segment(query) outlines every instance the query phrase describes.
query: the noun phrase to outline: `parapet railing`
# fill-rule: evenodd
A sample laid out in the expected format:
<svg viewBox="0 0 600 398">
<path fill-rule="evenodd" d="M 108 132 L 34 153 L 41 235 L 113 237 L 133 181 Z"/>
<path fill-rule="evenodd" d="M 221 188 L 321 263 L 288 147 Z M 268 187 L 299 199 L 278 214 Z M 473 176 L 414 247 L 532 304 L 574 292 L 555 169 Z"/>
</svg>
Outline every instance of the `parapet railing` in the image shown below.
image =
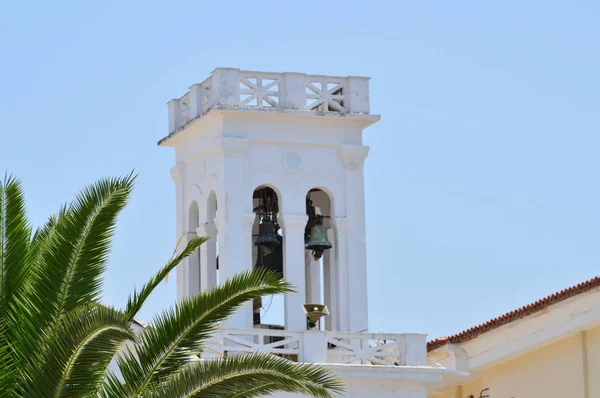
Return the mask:
<svg viewBox="0 0 600 398">
<path fill-rule="evenodd" d="M 421 366 L 426 364 L 426 336 L 419 334 L 350 333 L 344 332 L 314 331 L 295 331 L 260 329 L 220 329 L 200 356 L 205 359 L 257 352 L 267 353 L 283 357 L 293 361 L 317 363 L 398 366 Z"/>
<path fill-rule="evenodd" d="M 215 106 L 257 109 L 301 110 L 318 113 L 356 113 L 369 114 L 369 78 L 353 76 L 344 77 L 302 74 L 287 72 L 281 73 L 246 71 L 230 68 L 217 68 L 212 72 L 211 76 L 202 82 L 191 86 L 190 91 L 180 98 L 171 100 L 169 104 L 169 133 L 176 131 L 192 120 L 202 115 Z"/>
</svg>

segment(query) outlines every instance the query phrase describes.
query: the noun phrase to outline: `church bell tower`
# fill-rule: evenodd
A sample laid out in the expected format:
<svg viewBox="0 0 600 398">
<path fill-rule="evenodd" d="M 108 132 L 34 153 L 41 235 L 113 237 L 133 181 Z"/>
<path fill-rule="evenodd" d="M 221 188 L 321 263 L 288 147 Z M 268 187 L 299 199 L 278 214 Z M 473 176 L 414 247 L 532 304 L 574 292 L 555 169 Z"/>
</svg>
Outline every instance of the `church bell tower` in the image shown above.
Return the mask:
<svg viewBox="0 0 600 398">
<path fill-rule="evenodd" d="M 368 324 L 364 189 L 364 163 L 369 151 L 362 138 L 363 130 L 380 119 L 369 111 L 369 78 L 353 76 L 342 77 L 289 73 L 254 72 L 230 68 L 216 68 L 204 82 L 192 85 L 186 94 L 169 102 L 169 133 L 158 145 L 174 147 L 176 161 L 171 173 L 176 185 L 177 237 L 207 236 L 212 238 L 177 269 L 177 299 L 192 296 L 242 271 L 256 267 L 266 267 L 280 272 L 298 290 L 284 297 L 284 329 L 289 330 L 307 330 L 307 320 L 303 304 L 326 304 L 330 314 L 324 318 L 322 328 L 330 331 L 362 332 L 367 330 Z M 227 328 L 252 329 L 261 325 L 260 301 L 243 308 L 227 321 Z"/>
</svg>

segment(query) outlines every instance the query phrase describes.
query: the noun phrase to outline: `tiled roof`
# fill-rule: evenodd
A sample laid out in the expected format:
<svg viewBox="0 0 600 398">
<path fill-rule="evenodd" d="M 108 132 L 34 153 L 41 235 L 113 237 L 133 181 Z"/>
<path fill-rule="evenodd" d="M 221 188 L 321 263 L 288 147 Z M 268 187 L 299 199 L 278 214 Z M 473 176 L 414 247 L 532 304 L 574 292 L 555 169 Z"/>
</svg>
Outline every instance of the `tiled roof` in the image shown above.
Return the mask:
<svg viewBox="0 0 600 398">
<path fill-rule="evenodd" d="M 460 343 L 468 341 L 477 337 L 482 334 L 504 325 L 538 312 L 551 305 L 565 300 L 569 298 L 589 291 L 600 286 L 600 276 L 591 279 L 560 291 L 517 309 L 483 323 L 462 331 L 454 335 L 438 338 L 427 343 L 427 350 L 431 351 L 450 343 Z"/>
</svg>

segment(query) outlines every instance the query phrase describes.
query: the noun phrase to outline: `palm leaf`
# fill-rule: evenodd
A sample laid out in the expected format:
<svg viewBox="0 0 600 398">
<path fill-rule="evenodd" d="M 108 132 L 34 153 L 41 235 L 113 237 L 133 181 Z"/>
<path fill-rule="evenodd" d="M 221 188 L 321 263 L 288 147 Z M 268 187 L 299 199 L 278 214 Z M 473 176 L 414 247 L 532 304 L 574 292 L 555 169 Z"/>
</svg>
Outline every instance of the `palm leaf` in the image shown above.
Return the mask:
<svg viewBox="0 0 600 398">
<path fill-rule="evenodd" d="M 256 270 L 236 275 L 222 285 L 208 292 L 202 293 L 193 298 L 184 300 L 171 309 L 164 312 L 154 318 L 152 327 L 145 330 L 140 336 L 134 352 L 126 353 L 119 362 L 119 368 L 123 376 L 129 396 L 136 396 L 150 385 L 162 382 L 175 372 L 185 367 L 192 357 L 200 351 L 209 337 L 213 334 L 219 323 L 247 302 L 265 295 L 284 293 L 292 291 L 291 285 L 279 279 L 276 273 L 269 271 Z"/>
<path fill-rule="evenodd" d="M 26 283 L 30 265 L 28 261 L 29 245 L 31 230 L 26 215 L 25 203 L 21 185 L 18 180 L 8 177 L 0 187 L 0 304 L 0 310 L 4 316 L 14 300 L 20 297 Z"/>
<path fill-rule="evenodd" d="M 81 306 L 62 317 L 59 322 L 44 333 L 45 338 L 38 346 L 39 352 L 32 354 L 33 360 L 29 362 L 26 372 L 31 378 L 24 388 L 25 396 L 81 397 L 96 394 L 105 376 L 106 369 L 122 343 L 135 338 L 129 322 L 125 315 L 120 311 L 93 303 Z"/>
<path fill-rule="evenodd" d="M 326 369 L 310 364 L 300 364 L 268 354 L 247 354 L 224 359 L 200 361 L 188 366 L 155 390 L 141 395 L 167 398 L 200 397 L 207 398 L 260 397 L 279 392 L 295 393 L 320 398 L 332 398 L 334 393 L 340 393 L 344 390 L 341 381 Z"/>
<path fill-rule="evenodd" d="M 11 177 L 6 177 L 4 182 L 0 182 L 0 344 L 3 348 L 2 353 L 3 366 L 0 389 L 9 394 L 14 387 L 18 370 L 18 364 L 27 356 L 27 350 L 23 343 L 29 337 L 25 332 L 31 322 L 31 314 L 26 309 L 27 302 L 24 297 L 24 293 L 30 283 L 30 265 L 28 261 L 31 230 L 26 214 L 24 197 L 21 184 L 18 180 Z"/>
<path fill-rule="evenodd" d="M 135 177 L 131 175 L 121 178 L 103 179 L 83 190 L 74 201 L 51 225 L 48 229 L 37 234 L 40 258 L 35 289 L 38 298 L 37 307 L 44 308 L 45 312 L 39 314 L 42 325 L 47 326 L 64 314 L 87 302 L 99 300 L 102 284 L 102 274 L 105 269 L 117 215 L 125 206 L 131 191 Z"/>
<path fill-rule="evenodd" d="M 152 292 L 168 275 L 180 262 L 188 256 L 202 244 L 209 239 L 205 237 L 195 237 L 188 242 L 186 246 L 179 255 L 168 261 L 150 280 L 142 288 L 139 293 L 134 291 L 133 295 L 129 297 L 125 312 L 130 319 L 132 320 L 141 309 L 146 300 Z"/>
</svg>

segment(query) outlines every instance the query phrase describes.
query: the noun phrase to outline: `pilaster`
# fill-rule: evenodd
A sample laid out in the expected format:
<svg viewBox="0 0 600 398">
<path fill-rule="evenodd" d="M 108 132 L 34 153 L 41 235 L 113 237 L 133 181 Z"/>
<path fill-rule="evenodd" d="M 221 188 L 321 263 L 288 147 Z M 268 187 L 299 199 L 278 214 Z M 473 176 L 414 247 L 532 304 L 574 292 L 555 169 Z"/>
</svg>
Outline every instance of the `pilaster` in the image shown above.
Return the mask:
<svg viewBox="0 0 600 398">
<path fill-rule="evenodd" d="M 349 331 L 359 332 L 368 330 L 368 307 L 366 253 L 366 236 L 364 190 L 364 162 L 370 147 L 361 145 L 342 145 L 340 149 L 345 168 L 347 223 L 347 240 L 353 243 L 348 246 L 347 260 L 346 267 L 349 273 L 348 282 L 348 288 L 351 294 L 348 308 L 353 308 L 349 313 Z"/>
<path fill-rule="evenodd" d="M 244 223 L 244 201 L 249 199 L 240 194 L 240 187 L 244 186 L 244 173 L 245 159 L 249 144 L 248 139 L 228 137 L 222 137 L 220 140 L 222 176 L 220 183 L 220 189 L 223 194 L 224 204 L 219 203 L 218 216 L 219 244 L 219 274 L 221 283 L 241 272 L 252 269 L 251 260 L 251 252 L 247 243 L 249 238 Z M 240 328 L 253 328 L 252 308 L 250 304 L 243 307 L 226 321 L 227 327 Z"/>
</svg>

